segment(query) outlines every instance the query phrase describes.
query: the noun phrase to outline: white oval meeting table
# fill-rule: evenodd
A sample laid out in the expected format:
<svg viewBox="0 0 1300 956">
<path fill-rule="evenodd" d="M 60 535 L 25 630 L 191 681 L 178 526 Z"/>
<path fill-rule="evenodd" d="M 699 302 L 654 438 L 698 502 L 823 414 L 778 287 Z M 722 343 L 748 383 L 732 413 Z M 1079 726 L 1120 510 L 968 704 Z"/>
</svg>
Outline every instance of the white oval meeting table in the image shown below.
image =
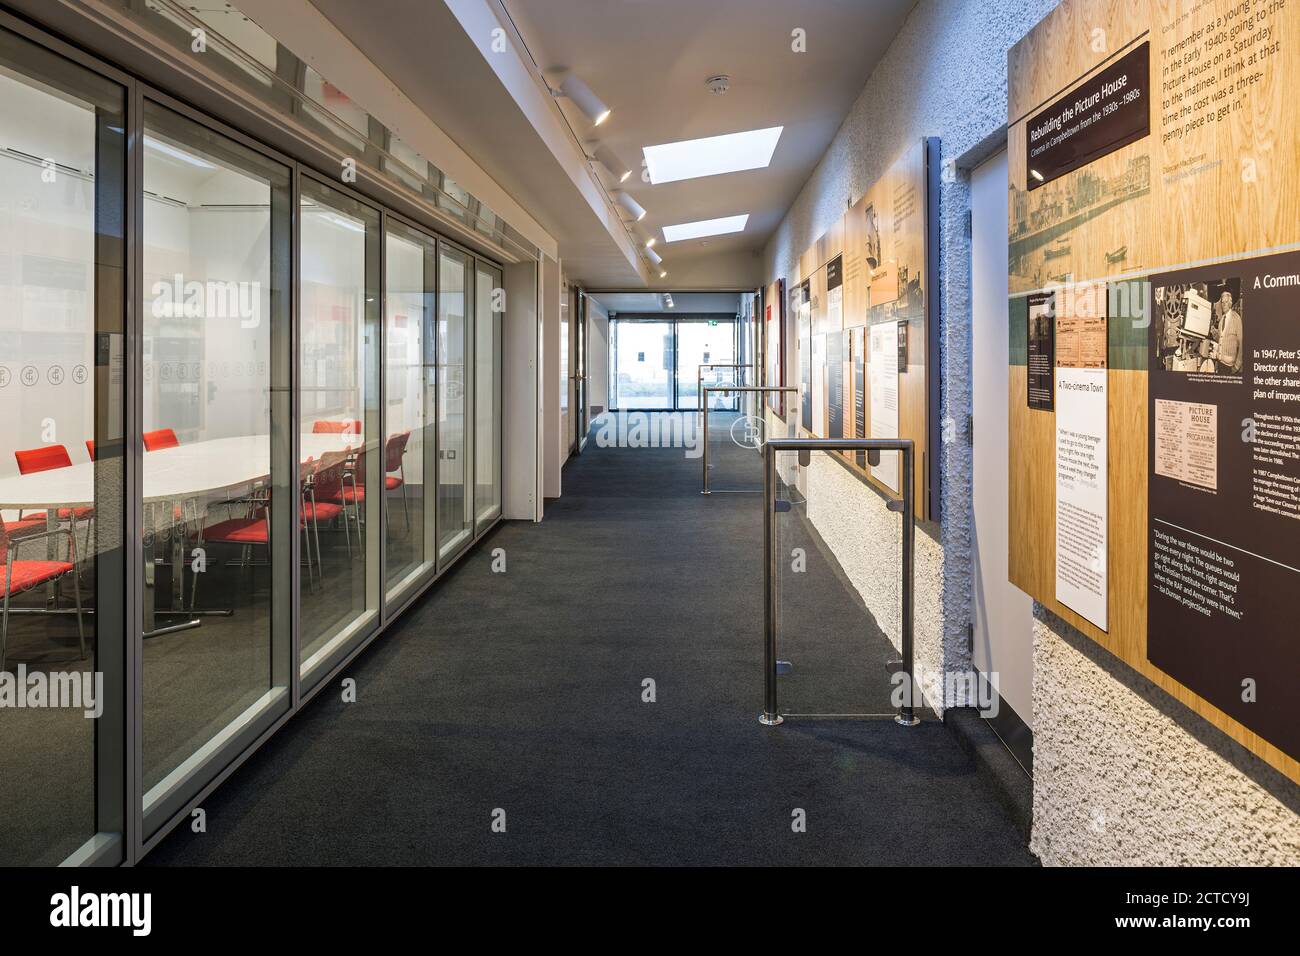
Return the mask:
<svg viewBox="0 0 1300 956">
<path fill-rule="evenodd" d="M 170 533 L 177 508 L 184 515 L 191 503 L 219 497 L 234 498 L 242 490 L 267 481 L 271 471 L 271 436 L 263 434 L 203 440 L 145 452 L 142 478 L 144 515 L 155 514 L 154 528 L 144 528 L 145 558 L 145 591 L 144 624 L 145 637 L 199 626 L 199 612 L 184 612 L 183 575 L 185 535 Z M 94 464 L 88 461 L 65 467 L 0 479 L 0 510 L 45 510 L 50 530 L 57 526 L 59 510 L 95 507 Z M 359 449 L 364 443 L 364 436 L 345 433 L 302 433 L 300 448 L 302 461 L 319 458 L 325 453 Z M 156 610 L 154 585 L 158 538 L 168 538 L 171 545 L 172 610 L 163 612 Z M 187 613 L 191 620 L 159 628 L 155 619 L 159 613 Z M 47 545 L 51 559 L 54 545 L 52 538 Z M 212 612 L 228 616 L 228 611 Z"/>
</svg>

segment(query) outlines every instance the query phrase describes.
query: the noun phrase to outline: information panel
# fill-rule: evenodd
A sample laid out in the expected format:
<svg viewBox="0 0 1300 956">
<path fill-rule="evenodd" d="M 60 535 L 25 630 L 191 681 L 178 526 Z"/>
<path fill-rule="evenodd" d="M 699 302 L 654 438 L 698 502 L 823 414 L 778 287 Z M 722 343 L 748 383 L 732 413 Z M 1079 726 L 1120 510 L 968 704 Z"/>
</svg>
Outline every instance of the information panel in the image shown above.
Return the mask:
<svg viewBox="0 0 1300 956">
<path fill-rule="evenodd" d="M 1108 439 L 1107 316 L 1098 313 L 1105 294 L 1092 295 L 1099 287 L 1090 287 L 1062 296 L 1062 308 L 1056 318 L 1056 396 L 1055 499 L 1056 505 L 1055 598 L 1103 630 L 1108 628 Z"/>
<path fill-rule="evenodd" d="M 871 439 L 898 438 L 899 414 L 898 404 L 899 392 L 897 322 L 881 322 L 869 326 L 869 371 Z M 872 468 L 872 474 L 896 494 L 901 486 L 899 475 L 899 454 L 895 452 L 882 452 L 879 464 Z"/>
<path fill-rule="evenodd" d="M 1288 610 L 1300 579 L 1300 217 L 1300 3 L 1295 0 L 1196 0 L 1124 4 L 1103 0 L 1062 0 L 1008 52 L 1009 578 L 1013 584 L 1289 778 L 1300 783 L 1300 697 L 1284 685 L 1300 672 L 1300 626 Z M 1091 310 L 1070 307 L 1090 295 Z"/>
<path fill-rule="evenodd" d="M 1300 726 L 1292 705 L 1299 630 L 1292 600 L 1300 591 L 1300 253 L 1291 253 L 1153 276 L 1151 281 L 1149 499 L 1150 581 L 1148 655 L 1151 662 L 1288 752 L 1300 752 Z"/>
</svg>

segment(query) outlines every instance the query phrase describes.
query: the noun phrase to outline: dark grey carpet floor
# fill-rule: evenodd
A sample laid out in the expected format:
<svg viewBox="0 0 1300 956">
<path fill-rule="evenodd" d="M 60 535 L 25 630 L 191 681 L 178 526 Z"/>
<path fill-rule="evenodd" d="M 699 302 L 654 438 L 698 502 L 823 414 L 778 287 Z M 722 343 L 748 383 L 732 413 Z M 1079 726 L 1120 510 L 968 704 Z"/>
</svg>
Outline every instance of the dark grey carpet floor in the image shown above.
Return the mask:
<svg viewBox="0 0 1300 956">
<path fill-rule="evenodd" d="M 761 519 L 757 495 L 699 495 L 699 462 L 677 449 L 614 449 L 590 444 L 564 469 L 564 497 L 548 502 L 543 523 L 507 522 L 492 534 L 350 668 L 359 700 L 344 705 L 336 688 L 324 691 L 207 800 L 207 833 L 180 827 L 144 861 L 151 864 L 1030 864 L 1034 859 L 954 738 L 933 716 L 911 730 L 887 720 L 791 719 L 781 728 L 764 728 L 755 719 L 762 706 Z M 789 536 L 808 540 L 809 572 L 782 585 L 791 620 L 807 620 L 824 641 L 803 640 L 795 674 L 822 674 L 828 696 L 852 696 L 867 712 L 888 708 L 882 661 L 891 653 L 869 616 L 794 508 L 783 516 Z M 757 461 L 722 441 L 714 446 L 720 464 L 758 481 Z M 491 573 L 491 551 L 505 549 L 507 573 Z M 656 681 L 656 703 L 641 701 L 645 678 Z M 791 830 L 794 810 L 806 812 L 806 833 Z M 496 809 L 505 810 L 505 833 L 491 830 Z"/>
</svg>

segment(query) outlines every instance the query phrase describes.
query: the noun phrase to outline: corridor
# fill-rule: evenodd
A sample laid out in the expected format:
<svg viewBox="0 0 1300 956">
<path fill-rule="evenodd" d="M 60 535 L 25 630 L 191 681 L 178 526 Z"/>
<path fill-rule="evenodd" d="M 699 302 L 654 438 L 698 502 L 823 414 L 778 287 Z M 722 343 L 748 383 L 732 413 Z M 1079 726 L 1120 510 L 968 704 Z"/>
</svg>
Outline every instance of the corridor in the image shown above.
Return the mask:
<svg viewBox="0 0 1300 956">
<path fill-rule="evenodd" d="M 889 719 L 790 719 L 780 728 L 761 727 L 756 718 L 762 707 L 762 528 L 758 494 L 700 494 L 700 462 L 677 448 L 601 447 L 594 438 L 564 469 L 564 497 L 547 502 L 544 523 L 504 522 L 339 678 L 356 680 L 356 703 L 342 703 L 340 689 L 324 691 L 204 802 L 206 833 L 181 825 L 146 858 L 149 865 L 501 864 L 636 865 L 1033 864 L 1034 858 L 954 737 L 927 709 L 920 727 L 905 729 Z M 794 507 L 789 534 L 807 539 L 807 593 L 783 592 L 788 621 L 812 612 L 821 641 L 803 641 L 792 679 L 833 669 L 843 674 L 808 691 L 841 697 L 862 687 L 868 710 L 887 711 L 886 641 Z M 758 480 L 757 457 L 731 444 L 725 420 L 710 422 L 715 472 Z M 859 648 L 867 633 L 867 664 L 849 661 L 845 641 Z M 654 680 L 655 702 L 642 702 L 644 679 Z M 806 813 L 806 832 L 795 832 L 793 812 Z M 498 550 L 505 553 L 505 574 L 491 569 Z M 504 810 L 505 832 L 493 832 L 496 810 Z"/>
</svg>

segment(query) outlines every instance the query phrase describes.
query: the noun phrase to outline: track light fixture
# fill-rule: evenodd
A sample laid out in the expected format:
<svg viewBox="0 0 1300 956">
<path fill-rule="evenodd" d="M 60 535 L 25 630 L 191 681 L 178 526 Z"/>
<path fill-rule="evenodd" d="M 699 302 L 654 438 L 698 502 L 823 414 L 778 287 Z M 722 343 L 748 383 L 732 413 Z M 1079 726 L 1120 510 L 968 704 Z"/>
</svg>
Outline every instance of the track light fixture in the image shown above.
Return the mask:
<svg viewBox="0 0 1300 956">
<path fill-rule="evenodd" d="M 553 97 L 567 97 L 595 126 L 599 126 L 611 115 L 611 110 L 595 94 L 590 87 L 572 72 L 566 72 L 560 79 L 559 88 L 551 90 Z"/>
<path fill-rule="evenodd" d="M 662 265 L 662 258 L 654 249 L 647 248 L 645 251 L 646 257 L 651 261 L 653 265 L 657 267 Z"/>
<path fill-rule="evenodd" d="M 621 162 L 615 153 L 610 149 L 602 144 L 592 142 L 588 147 L 591 158 L 605 168 L 611 176 L 617 179 L 621 184 L 631 177 L 633 170 L 626 164 Z"/>
<path fill-rule="evenodd" d="M 639 221 L 646 216 L 647 212 L 636 200 L 624 191 L 617 190 L 613 193 L 613 197 L 620 207 Z"/>
</svg>

